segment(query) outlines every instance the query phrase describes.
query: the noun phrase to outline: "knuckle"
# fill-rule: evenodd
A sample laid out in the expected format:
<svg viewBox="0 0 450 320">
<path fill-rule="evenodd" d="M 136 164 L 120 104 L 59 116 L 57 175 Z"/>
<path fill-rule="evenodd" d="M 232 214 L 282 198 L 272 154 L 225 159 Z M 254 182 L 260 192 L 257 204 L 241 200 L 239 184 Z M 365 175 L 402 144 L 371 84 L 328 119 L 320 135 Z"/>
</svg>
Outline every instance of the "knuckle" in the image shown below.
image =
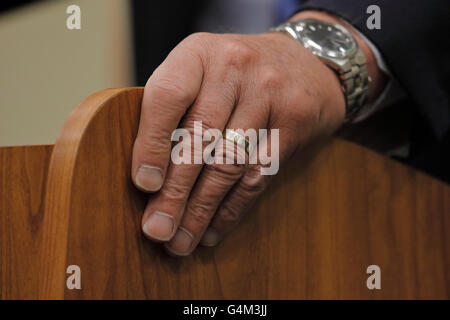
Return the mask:
<svg viewBox="0 0 450 320">
<path fill-rule="evenodd" d="M 239 69 L 241 69 L 249 64 L 256 56 L 256 51 L 248 45 L 241 41 L 232 39 L 234 40 L 229 40 L 224 42 L 222 49 L 225 55 L 225 62 L 227 67 L 233 67 Z"/>
<path fill-rule="evenodd" d="M 233 224 L 234 223 L 238 222 L 240 219 L 241 213 L 237 206 L 232 204 L 229 202 L 225 202 L 222 206 L 222 207 L 219 213 L 219 218 L 224 222 Z"/>
<path fill-rule="evenodd" d="M 214 129 L 216 127 L 214 124 L 214 117 L 211 113 L 207 108 L 194 108 L 186 115 L 182 123 L 182 127 L 189 131 L 193 136 L 194 132 L 194 126 L 195 122 L 201 122 L 201 126 L 202 132 L 204 132 L 210 129 Z"/>
<path fill-rule="evenodd" d="M 233 164 L 226 164 L 212 163 L 206 167 L 206 175 L 210 180 L 214 180 L 215 184 L 221 184 L 220 182 L 227 184 L 231 181 L 235 181 L 239 179 L 242 175 L 244 168 L 245 167 Z"/>
<path fill-rule="evenodd" d="M 170 99 L 171 102 L 175 102 L 176 105 L 185 106 L 191 103 L 195 99 L 195 95 L 184 87 L 179 80 L 175 79 L 163 78 L 159 78 L 151 84 L 151 90 L 153 90 L 157 98 L 163 101 Z"/>
<path fill-rule="evenodd" d="M 157 137 L 155 132 L 149 131 L 143 136 L 139 135 L 135 142 L 135 150 L 139 150 L 139 151 L 143 156 L 147 156 L 153 158 L 160 158 L 167 155 L 171 147 L 170 132 L 159 132 Z"/>
<path fill-rule="evenodd" d="M 160 191 L 161 195 L 166 199 L 169 201 L 174 201 L 172 202 L 180 203 L 185 201 L 190 191 L 190 187 L 186 184 L 181 183 L 169 180 L 167 180 L 164 184 L 163 188 Z"/>
<path fill-rule="evenodd" d="M 248 166 L 246 174 L 241 178 L 240 185 L 242 189 L 242 194 L 249 196 L 253 194 L 258 194 L 264 190 L 267 185 L 268 181 L 268 176 L 262 175 L 261 172 L 261 165 L 255 165 L 253 166 Z"/>
<path fill-rule="evenodd" d="M 191 138 L 187 143 L 186 147 L 191 150 L 192 156 L 199 155 L 203 158 L 204 156 L 203 152 L 205 147 L 209 145 L 212 142 L 208 140 L 203 140 L 204 136 L 203 137 L 204 133 L 210 130 L 217 130 L 215 124 L 216 121 L 212 118 L 211 114 L 206 112 L 208 110 L 202 109 L 196 110 L 194 109 L 187 114 L 182 121 L 181 128 L 185 129 Z M 201 139 L 201 143 L 192 143 L 196 137 Z"/>
<path fill-rule="evenodd" d="M 213 120 L 208 117 L 198 117 L 198 113 L 193 114 L 189 114 L 183 122 L 182 127 L 188 132 L 192 139 L 196 137 L 203 138 L 203 133 L 211 129 L 214 129 Z M 208 145 L 211 142 L 202 140 L 202 143 L 198 145 L 198 144 L 194 143 L 192 147 L 192 151 L 202 153 L 204 147 Z M 196 129 L 196 122 L 201 120 L 201 127 L 200 125 L 201 130 Z"/>
<path fill-rule="evenodd" d="M 213 36 L 211 33 L 203 32 L 197 32 L 189 35 L 181 42 L 183 43 L 190 44 L 196 46 L 197 46 L 200 44 L 202 44 L 207 41 Z"/>
<path fill-rule="evenodd" d="M 260 78 L 260 82 L 263 89 L 278 89 L 283 88 L 286 81 L 286 76 L 283 72 L 276 68 L 271 66 L 266 66 L 268 67 L 263 68 L 261 72 Z"/>
<path fill-rule="evenodd" d="M 205 199 L 203 199 L 199 197 L 194 197 L 196 198 L 191 199 L 189 205 L 189 209 L 190 217 L 193 218 L 196 223 L 202 225 L 208 224 L 213 213 L 213 207 L 212 202 Z"/>
</svg>

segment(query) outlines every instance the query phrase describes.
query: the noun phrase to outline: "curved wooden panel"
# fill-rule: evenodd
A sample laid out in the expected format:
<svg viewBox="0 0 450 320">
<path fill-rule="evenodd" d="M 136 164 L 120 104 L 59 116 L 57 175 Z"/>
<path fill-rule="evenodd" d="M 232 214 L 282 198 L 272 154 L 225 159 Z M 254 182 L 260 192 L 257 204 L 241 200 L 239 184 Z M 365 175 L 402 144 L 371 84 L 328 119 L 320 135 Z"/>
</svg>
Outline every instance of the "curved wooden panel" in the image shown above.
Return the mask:
<svg viewBox="0 0 450 320">
<path fill-rule="evenodd" d="M 91 96 L 74 111 L 64 126 L 54 148 L 48 176 L 40 258 L 39 298 L 70 298 L 110 299 L 123 298 L 154 299 L 215 299 L 390 298 L 450 298 L 449 260 L 450 256 L 450 191 L 449 187 L 422 174 L 353 144 L 335 139 L 297 155 L 283 169 L 236 231 L 216 248 L 200 248 L 189 258 L 174 258 L 167 255 L 160 245 L 150 242 L 141 234 L 140 219 L 148 196 L 136 191 L 130 179 L 131 150 L 137 130 L 142 88 L 106 90 Z M 82 290 L 66 290 L 66 267 L 73 264 L 80 266 L 82 273 Z M 366 286 L 366 268 L 373 264 L 380 265 L 382 274 L 382 289 L 370 291 Z"/>
</svg>

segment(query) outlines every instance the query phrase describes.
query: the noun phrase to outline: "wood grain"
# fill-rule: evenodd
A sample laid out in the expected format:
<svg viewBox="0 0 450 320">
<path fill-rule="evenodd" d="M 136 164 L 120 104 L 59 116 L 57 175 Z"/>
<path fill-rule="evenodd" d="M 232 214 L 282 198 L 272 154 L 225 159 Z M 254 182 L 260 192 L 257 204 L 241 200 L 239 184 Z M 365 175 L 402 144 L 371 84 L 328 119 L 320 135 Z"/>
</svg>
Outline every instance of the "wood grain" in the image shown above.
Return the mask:
<svg viewBox="0 0 450 320">
<path fill-rule="evenodd" d="M 38 270 L 39 242 L 41 231 L 40 227 L 42 219 L 45 190 L 46 175 L 53 146 L 47 145 L 40 146 L 6 147 L 0 148 L 0 299 L 31 299 L 37 297 L 38 280 L 36 276 Z"/>
<path fill-rule="evenodd" d="M 348 142 L 336 139 L 315 146 L 295 156 L 281 171 L 256 205 L 232 234 L 216 248 L 200 248 L 189 258 L 174 258 L 167 255 L 160 245 L 145 239 L 140 230 L 140 219 L 148 196 L 134 189 L 130 176 L 131 150 L 137 130 L 142 92 L 141 88 L 106 90 L 91 96 L 75 110 L 65 124 L 55 145 L 49 167 L 43 218 L 33 225 L 39 229 L 39 273 L 33 275 L 27 292 L 38 292 L 35 297 L 63 299 L 308 299 L 379 299 L 450 298 L 450 187 L 410 168 Z M 82 290 L 66 290 L 66 267 L 72 264 L 80 265 L 82 272 Z M 382 289 L 371 291 L 366 288 L 366 268 L 373 264 L 380 265 L 382 273 Z M 14 253 L 2 251 L 12 239 L 2 236 L 1 280 L 8 277 L 4 270 L 15 269 L 16 259 L 2 259 Z M 3 293 L 15 292 L 16 282 L 1 283 Z M 1 231 L 7 229 L 3 203 Z M 14 232 L 25 233 L 30 231 L 14 226 Z M 19 269 L 16 279 L 27 277 Z M 18 297 L 13 294 L 2 294 L 3 298 Z M 6 183 L 2 178 L 2 201 Z M 25 259 L 37 260 L 36 255 Z"/>
</svg>

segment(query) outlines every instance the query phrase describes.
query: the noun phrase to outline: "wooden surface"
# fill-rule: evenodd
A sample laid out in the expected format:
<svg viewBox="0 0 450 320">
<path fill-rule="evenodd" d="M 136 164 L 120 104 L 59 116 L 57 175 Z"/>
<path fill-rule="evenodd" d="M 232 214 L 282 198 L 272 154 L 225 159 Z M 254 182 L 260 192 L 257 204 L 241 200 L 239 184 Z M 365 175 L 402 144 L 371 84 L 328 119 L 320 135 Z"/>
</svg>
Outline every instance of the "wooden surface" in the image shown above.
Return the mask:
<svg viewBox="0 0 450 320">
<path fill-rule="evenodd" d="M 39 240 L 41 236 L 41 223 L 43 215 L 44 195 L 47 170 L 53 146 L 41 146 L 11 147 L 0 148 L 0 299 L 31 299 L 36 297 L 38 285 L 37 278 L 39 250 Z"/>
<path fill-rule="evenodd" d="M 31 148 L 0 149 L 0 209 L 1 253 L 0 274 L 1 298 L 35 298 L 98 299 L 136 298 L 141 299 L 177 298 L 196 299 L 246 299 L 423 298 L 450 299 L 450 188 L 436 180 L 353 144 L 335 139 L 297 155 L 281 171 L 253 209 L 233 234 L 216 248 L 200 248 L 189 258 L 174 258 L 167 255 L 161 246 L 145 239 L 140 230 L 140 220 L 147 197 L 133 187 L 130 177 L 131 149 L 137 129 L 142 88 L 106 90 L 91 96 L 75 110 L 65 124 L 54 148 L 48 171 L 48 179 L 44 186 L 50 147 L 34 147 L 31 157 Z M 66 290 L 66 267 L 72 264 L 80 266 L 82 274 L 82 290 Z M 366 286 L 366 268 L 373 263 L 381 267 L 381 290 L 368 290 Z"/>
</svg>

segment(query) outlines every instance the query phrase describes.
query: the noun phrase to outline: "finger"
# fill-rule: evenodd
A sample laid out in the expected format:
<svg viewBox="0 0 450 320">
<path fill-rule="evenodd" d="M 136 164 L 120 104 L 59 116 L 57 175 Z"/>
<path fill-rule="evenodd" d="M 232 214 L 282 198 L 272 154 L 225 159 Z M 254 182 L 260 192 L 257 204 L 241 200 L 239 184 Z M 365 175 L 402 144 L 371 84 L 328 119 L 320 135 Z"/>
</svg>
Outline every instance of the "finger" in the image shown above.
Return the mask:
<svg viewBox="0 0 450 320">
<path fill-rule="evenodd" d="M 248 157 L 245 150 L 237 146 L 231 141 L 224 139 L 223 144 L 225 147 L 222 155 L 219 145 L 216 149 L 216 161 L 224 155 L 225 157 L 223 164 L 215 162 L 204 167 L 189 198 L 180 226 L 174 237 L 170 242 L 166 244 L 166 248 L 173 254 L 182 256 L 190 254 L 194 250 L 201 238 L 215 212 L 222 200 L 235 183 L 240 179 L 245 169 L 245 161 Z M 243 104 L 236 108 L 227 126 L 230 129 L 253 129 L 256 138 L 258 129 L 267 125 L 268 114 L 265 114 L 260 106 L 249 107 L 245 108 Z M 238 164 L 238 159 L 241 164 Z"/>
<path fill-rule="evenodd" d="M 300 147 L 309 139 L 310 131 L 306 128 L 299 129 L 295 121 L 289 126 L 284 125 L 283 129 L 277 129 L 278 122 L 270 118 L 269 122 L 273 127 L 269 130 L 264 138 L 259 137 L 258 146 L 258 153 L 257 164 L 247 166 L 244 174 L 239 181 L 227 195 L 220 205 L 202 239 L 201 244 L 208 246 L 213 246 L 218 244 L 228 233 L 232 231 L 252 205 L 265 189 L 272 177 L 278 173 L 279 166 L 284 162 Z"/>
<path fill-rule="evenodd" d="M 187 137 L 172 149 L 184 146 L 182 157 L 186 156 L 184 150 L 189 150 L 190 159 L 186 158 L 186 163 L 177 164 L 173 163 L 175 154 L 172 155 L 172 160 L 169 166 L 165 182 L 159 193 L 149 202 L 142 219 L 143 231 L 150 239 L 161 241 L 166 241 L 172 238 L 179 224 L 192 188 L 203 166 L 203 147 L 211 142 L 202 141 L 202 134 L 208 129 L 215 128 L 220 134 L 225 126 L 231 114 L 235 104 L 233 90 L 215 79 L 206 79 L 196 101 L 185 117 L 181 127 L 187 130 Z"/>
<path fill-rule="evenodd" d="M 273 135 L 269 132 L 267 136 L 259 140 L 258 151 L 258 163 L 248 165 L 242 177 L 233 187 L 222 202 L 208 228 L 205 232 L 201 240 L 201 244 L 207 246 L 215 246 L 236 226 L 264 190 L 274 175 L 270 173 L 276 173 L 278 170 L 272 170 L 263 171 L 264 168 L 273 167 L 277 161 L 278 153 L 277 139 L 273 138 Z M 261 154 L 270 154 L 271 162 L 262 160 Z"/>
<path fill-rule="evenodd" d="M 255 201 L 264 190 L 270 180 L 271 176 L 267 176 L 261 175 L 259 165 L 254 165 L 246 168 L 245 173 L 233 187 L 229 192 L 214 215 L 214 216 L 207 229 L 202 236 L 200 243 L 205 246 L 215 246 L 230 232 L 236 227 L 246 213 L 251 208 Z"/>
<path fill-rule="evenodd" d="M 171 52 L 165 60 L 155 71 L 149 79 L 144 89 L 139 128 L 133 151 L 132 175 L 135 185 L 143 191 L 152 192 L 159 190 L 163 183 L 169 160 L 171 145 L 171 134 L 178 125 L 180 120 L 197 96 L 200 89 L 203 75 L 203 69 L 201 59 L 191 50 L 186 50 L 184 45 L 179 45 Z"/>
</svg>

